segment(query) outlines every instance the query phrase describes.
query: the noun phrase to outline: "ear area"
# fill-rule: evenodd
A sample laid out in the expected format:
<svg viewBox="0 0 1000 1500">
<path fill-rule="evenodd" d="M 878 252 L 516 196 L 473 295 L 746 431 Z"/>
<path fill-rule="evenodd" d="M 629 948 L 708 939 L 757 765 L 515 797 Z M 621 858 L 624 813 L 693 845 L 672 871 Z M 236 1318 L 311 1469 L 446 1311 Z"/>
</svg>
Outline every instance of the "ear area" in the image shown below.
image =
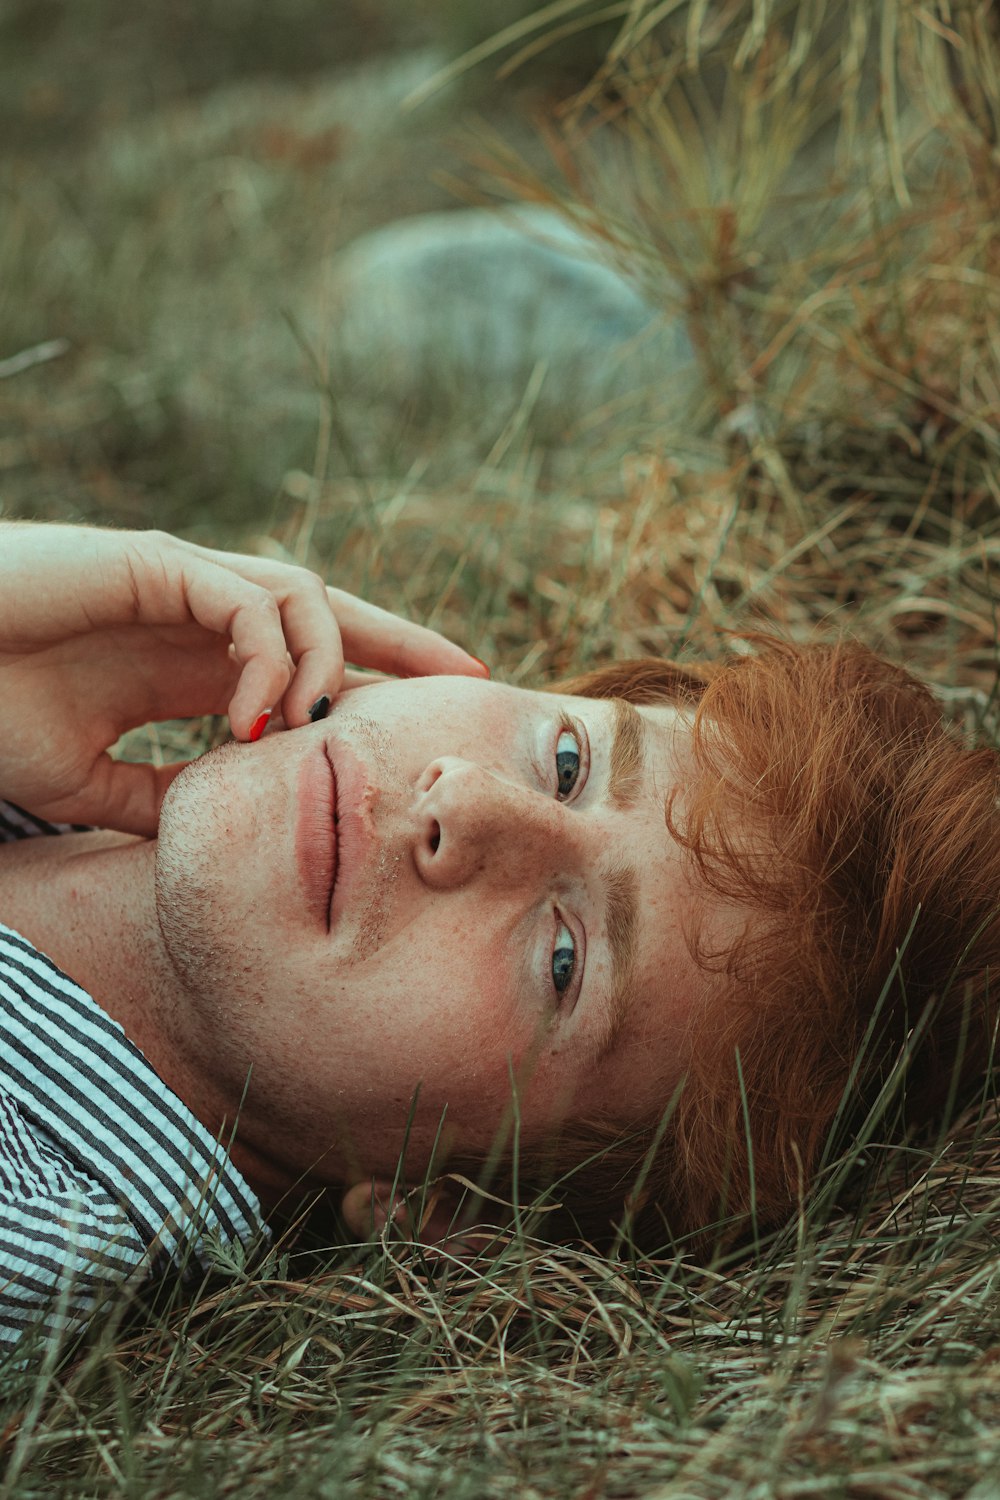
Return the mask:
<svg viewBox="0 0 1000 1500">
<path fill-rule="evenodd" d="M 380 1233 L 391 1219 L 395 1219 L 403 1204 L 398 1194 L 394 1195 L 392 1183 L 384 1179 L 374 1178 L 356 1183 L 344 1192 L 341 1202 L 341 1213 L 350 1232 L 360 1241 Z"/>
<path fill-rule="evenodd" d="M 366 1239 L 375 1234 L 380 1234 L 391 1222 L 405 1235 L 411 1235 L 425 1245 L 436 1245 L 456 1234 L 459 1195 L 445 1183 L 435 1182 L 428 1193 L 420 1223 L 415 1222 L 414 1215 L 419 1207 L 419 1194 L 411 1193 L 408 1198 L 393 1189 L 393 1183 L 386 1179 L 374 1178 L 354 1184 L 344 1193 L 341 1202 L 342 1215 L 351 1233 L 359 1239 Z"/>
</svg>

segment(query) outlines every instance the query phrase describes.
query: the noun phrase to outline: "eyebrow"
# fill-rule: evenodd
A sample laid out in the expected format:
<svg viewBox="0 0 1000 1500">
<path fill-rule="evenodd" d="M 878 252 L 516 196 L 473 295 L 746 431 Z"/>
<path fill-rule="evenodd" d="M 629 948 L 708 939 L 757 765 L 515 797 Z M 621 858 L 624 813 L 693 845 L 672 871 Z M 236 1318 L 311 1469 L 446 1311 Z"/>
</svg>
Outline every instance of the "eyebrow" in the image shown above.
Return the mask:
<svg viewBox="0 0 1000 1500">
<path fill-rule="evenodd" d="M 611 988 L 608 1030 L 599 1051 L 599 1061 L 603 1061 L 613 1053 L 620 1039 L 629 1013 L 638 937 L 638 879 L 634 868 L 619 863 L 606 876 L 606 926 L 611 958 Z M 641 785 L 644 762 L 645 724 L 635 705 L 620 699 L 613 699 L 613 736 L 609 761 L 608 800 L 615 808 L 627 808 L 635 802 Z"/>
<path fill-rule="evenodd" d="M 638 880 L 633 868 L 622 865 L 613 868 L 606 877 L 607 896 L 606 921 L 608 940 L 611 953 L 611 991 L 608 1009 L 608 1029 L 599 1049 L 598 1060 L 603 1061 L 613 1053 L 620 1039 L 629 1014 L 637 946 L 638 920 Z"/>
<path fill-rule="evenodd" d="M 609 800 L 615 808 L 624 809 L 634 804 L 640 790 L 643 768 L 644 722 L 636 707 L 630 702 L 617 698 L 612 700 L 613 712 L 613 735 L 610 756 L 608 791 Z"/>
</svg>

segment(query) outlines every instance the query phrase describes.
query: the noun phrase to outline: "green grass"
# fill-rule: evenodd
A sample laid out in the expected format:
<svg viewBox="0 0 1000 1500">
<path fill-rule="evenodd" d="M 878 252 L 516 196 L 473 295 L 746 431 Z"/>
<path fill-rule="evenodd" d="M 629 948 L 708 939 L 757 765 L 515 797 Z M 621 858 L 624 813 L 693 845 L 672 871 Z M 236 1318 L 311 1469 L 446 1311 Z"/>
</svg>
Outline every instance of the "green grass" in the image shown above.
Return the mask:
<svg viewBox="0 0 1000 1500">
<path fill-rule="evenodd" d="M 94 1338 L 91 1348 L 45 1378 L 8 1375 L 8 1479 L 17 1494 L 227 1495 L 242 1492 L 324 1496 L 691 1495 L 965 1496 L 977 1478 L 991 1482 L 998 1457 L 996 1345 L 1000 1316 L 996 1292 L 997 1120 L 993 1110 L 960 1123 L 938 1149 L 872 1150 L 854 1207 L 813 1221 L 809 1214 L 759 1251 L 705 1267 L 682 1257 L 608 1260 L 590 1251 L 504 1233 L 471 1263 L 425 1254 L 403 1243 L 275 1255 L 250 1277 L 233 1268 L 226 1284 L 185 1306 L 165 1306 L 142 1327 Z"/>
<path fill-rule="evenodd" d="M 507 680 L 531 685 L 617 655 L 718 653 L 721 629 L 775 623 L 802 640 L 847 628 L 933 683 L 954 719 L 997 744 L 995 568 L 1000 464 L 1000 264 L 996 248 L 1000 35 L 986 5 L 754 3 L 565 7 L 562 20 L 607 17 L 611 61 L 565 106 L 559 67 L 477 93 L 481 69 L 406 114 L 389 104 L 483 37 L 476 8 L 433 17 L 374 38 L 360 7 L 341 7 L 338 57 L 302 41 L 321 13 L 298 0 L 280 48 L 247 5 L 239 50 L 186 66 L 183 46 L 167 53 L 154 96 L 139 98 L 126 59 L 164 54 L 164 21 L 143 23 L 111 1 L 122 46 L 77 85 L 70 67 L 104 11 L 63 8 L 48 54 L 25 6 L 4 69 L 64 88 L 67 113 L 10 137 L 0 169 L 0 361 L 55 338 L 70 346 L 34 368 L 0 375 L 0 472 L 7 511 L 151 524 L 308 560 L 337 582 L 456 635 Z M 229 1267 L 197 1296 L 170 1291 L 145 1312 L 121 1310 L 37 1374 L 8 1368 L 1 1377 L 5 1495 L 532 1497 L 991 1497 L 998 1494 L 997 1112 L 989 1099 L 938 1136 L 894 1146 L 873 1137 L 857 1162 L 835 1161 L 796 1221 L 770 1242 L 709 1266 L 677 1250 L 644 1258 L 545 1243 L 543 1214 L 461 1263 L 397 1241 L 350 1247 L 335 1232 L 280 1246 L 262 1268 Z M 442 173 L 471 198 L 548 201 L 601 236 L 650 296 L 689 321 L 700 364 L 689 387 L 537 430 L 529 401 L 517 415 L 362 404 L 317 377 L 288 320 L 322 353 L 324 268 L 337 248 L 366 227 L 449 201 Z M 446 38 L 448 46 L 384 88 L 385 51 Z M 500 65 L 546 29 L 525 27 L 493 54 Z M 524 110 L 543 101 L 545 142 L 525 127 Z M 236 12 L 213 6 L 205 34 L 218 38 Z"/>
</svg>

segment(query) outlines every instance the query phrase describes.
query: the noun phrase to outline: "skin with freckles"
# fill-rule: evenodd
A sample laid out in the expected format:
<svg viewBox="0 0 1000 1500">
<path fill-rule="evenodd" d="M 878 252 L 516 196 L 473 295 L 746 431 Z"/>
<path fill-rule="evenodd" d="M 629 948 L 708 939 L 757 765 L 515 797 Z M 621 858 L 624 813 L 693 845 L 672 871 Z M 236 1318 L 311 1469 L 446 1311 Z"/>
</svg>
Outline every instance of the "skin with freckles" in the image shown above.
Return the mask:
<svg viewBox="0 0 1000 1500">
<path fill-rule="evenodd" d="M 323 723 L 212 753 L 179 777 L 164 804 L 156 863 L 156 911 L 180 995 L 172 1030 L 187 1052 L 210 1059 L 214 1081 L 237 1098 L 252 1067 L 241 1130 L 288 1166 L 308 1170 L 337 1142 L 321 1171 L 342 1181 L 373 1173 L 393 1174 L 414 1089 L 421 1086 L 407 1160 L 418 1169 L 427 1162 L 442 1116 L 450 1141 L 464 1152 L 487 1152 L 509 1101 L 511 1068 L 518 1079 L 523 1134 L 535 1140 L 568 1113 L 628 1116 L 665 1102 L 680 1073 L 682 1023 L 704 987 L 684 944 L 693 898 L 679 851 L 664 827 L 663 802 L 683 753 L 687 727 L 677 711 L 557 697 L 474 680 L 435 678 L 382 683 L 343 695 Z M 323 800 L 324 760 L 333 764 L 337 802 L 337 871 L 332 926 L 311 899 L 295 847 L 308 796 Z M 617 724 L 617 787 L 608 786 Z"/>
<path fill-rule="evenodd" d="M 393 1178 L 418 1086 L 406 1157 L 411 1182 L 428 1167 L 438 1132 L 462 1156 L 486 1156 L 510 1107 L 512 1076 L 517 1082 L 522 1140 L 537 1143 L 567 1117 L 630 1123 L 664 1108 L 684 1069 L 684 1033 L 693 1008 L 706 1004 L 705 979 L 690 957 L 687 938 L 704 914 L 683 855 L 664 825 L 664 799 L 684 778 L 690 731 L 681 710 L 530 692 L 469 677 L 388 680 L 341 694 L 323 721 L 217 749 L 181 771 L 165 797 L 157 842 L 115 834 L 68 835 L 0 850 L 0 898 L 5 917 L 95 995 L 208 1128 L 228 1136 L 238 1114 L 234 1160 L 270 1204 L 296 1183 L 359 1183 Z"/>
</svg>

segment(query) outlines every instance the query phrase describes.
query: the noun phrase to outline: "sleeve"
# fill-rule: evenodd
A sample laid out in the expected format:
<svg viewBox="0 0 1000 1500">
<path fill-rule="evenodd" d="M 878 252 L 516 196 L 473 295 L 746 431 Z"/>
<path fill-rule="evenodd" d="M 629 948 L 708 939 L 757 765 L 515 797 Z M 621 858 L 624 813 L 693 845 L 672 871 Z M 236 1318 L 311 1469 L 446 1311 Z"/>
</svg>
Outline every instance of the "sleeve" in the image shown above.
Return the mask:
<svg viewBox="0 0 1000 1500">
<path fill-rule="evenodd" d="M 29 1330 L 45 1344 L 81 1327 L 110 1292 L 147 1276 L 150 1256 L 125 1212 L 98 1183 L 82 1175 L 36 1136 L 10 1096 L 0 1091 L 0 1353 L 9 1354 Z"/>
</svg>

